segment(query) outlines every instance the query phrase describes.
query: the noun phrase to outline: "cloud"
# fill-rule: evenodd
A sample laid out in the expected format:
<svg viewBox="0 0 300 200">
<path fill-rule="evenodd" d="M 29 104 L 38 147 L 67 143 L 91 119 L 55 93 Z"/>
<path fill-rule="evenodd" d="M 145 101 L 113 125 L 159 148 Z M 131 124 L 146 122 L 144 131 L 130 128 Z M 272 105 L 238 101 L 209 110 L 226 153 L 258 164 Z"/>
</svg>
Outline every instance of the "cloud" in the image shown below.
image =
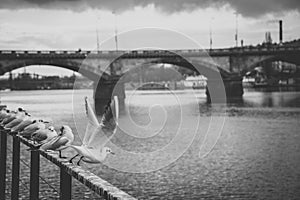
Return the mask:
<svg viewBox="0 0 300 200">
<path fill-rule="evenodd" d="M 231 7 L 239 13 L 246 17 L 255 17 L 264 15 L 270 13 L 283 13 L 287 11 L 300 11 L 300 0 L 0 0 L 0 8 L 14 9 L 31 8 L 58 9 L 65 9 L 79 12 L 88 9 L 98 9 L 109 10 L 113 12 L 121 12 L 133 9 L 138 6 L 145 7 L 152 4 L 157 9 L 166 13 L 171 13 L 187 11 L 192 11 L 201 8 L 215 7 L 216 8 L 227 6 Z"/>
</svg>

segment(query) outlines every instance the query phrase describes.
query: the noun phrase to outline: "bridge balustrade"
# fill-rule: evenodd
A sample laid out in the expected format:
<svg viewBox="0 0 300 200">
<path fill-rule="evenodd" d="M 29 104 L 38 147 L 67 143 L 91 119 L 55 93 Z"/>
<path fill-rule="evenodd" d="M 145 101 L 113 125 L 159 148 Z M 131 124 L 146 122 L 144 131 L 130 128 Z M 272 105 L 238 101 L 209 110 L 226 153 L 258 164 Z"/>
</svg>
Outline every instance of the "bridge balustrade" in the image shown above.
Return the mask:
<svg viewBox="0 0 300 200">
<path fill-rule="evenodd" d="M 24 54 L 26 52 L 24 51 L 19 50 L 14 52 L 14 53 L 20 54 Z"/>
<path fill-rule="evenodd" d="M 175 55 L 169 52 L 172 52 L 178 55 L 196 56 L 200 54 L 204 54 L 208 52 L 213 55 L 227 56 L 233 54 L 240 54 L 244 52 L 250 53 L 251 52 L 259 54 L 261 52 L 275 52 L 300 51 L 300 46 L 290 46 L 268 45 L 261 45 L 257 46 L 251 46 L 239 47 L 220 49 L 189 49 L 177 50 L 179 49 L 171 50 L 136 50 L 132 51 L 128 50 L 116 51 L 110 51 L 106 50 L 100 51 L 86 51 L 64 50 L 56 50 L 58 51 L 50 50 L 40 50 L 36 51 L 32 50 L 0 50 L 0 54 L 5 55 L 9 55 L 9 54 L 17 56 L 30 54 L 31 55 L 37 54 L 40 55 L 44 54 L 45 55 L 61 55 L 63 54 L 72 56 L 75 55 L 86 55 L 90 54 L 95 55 L 111 56 L 118 55 L 125 55 L 134 57 L 139 56 L 164 56 Z"/>
<path fill-rule="evenodd" d="M 2 51 L 0 51 L 0 54 L 12 54 L 13 52 L 14 51 L 4 50 Z"/>
<path fill-rule="evenodd" d="M 37 54 L 39 52 L 30 50 L 26 52 L 29 54 Z"/>
</svg>

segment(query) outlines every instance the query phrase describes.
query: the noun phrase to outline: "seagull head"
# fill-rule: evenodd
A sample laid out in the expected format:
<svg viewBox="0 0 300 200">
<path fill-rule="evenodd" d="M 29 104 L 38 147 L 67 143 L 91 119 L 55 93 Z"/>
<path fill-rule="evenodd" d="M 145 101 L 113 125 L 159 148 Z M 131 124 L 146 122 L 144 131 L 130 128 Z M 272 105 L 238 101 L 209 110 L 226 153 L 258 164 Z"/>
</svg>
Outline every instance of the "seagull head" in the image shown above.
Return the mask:
<svg viewBox="0 0 300 200">
<path fill-rule="evenodd" d="M 41 119 L 38 121 L 44 123 L 50 123 L 47 121 L 43 121 L 45 120 Z"/>
<path fill-rule="evenodd" d="M 48 130 L 53 131 L 55 131 L 54 127 L 52 126 L 50 126 L 49 125 Z"/>
<path fill-rule="evenodd" d="M 110 154 L 115 155 L 115 153 L 108 147 L 104 147 L 103 150 L 104 154 L 106 155 Z"/>
<path fill-rule="evenodd" d="M 58 135 L 63 136 L 64 136 L 72 140 L 74 139 L 74 136 L 72 130 L 69 126 L 65 125 L 63 125 L 60 129 L 60 134 Z"/>
<path fill-rule="evenodd" d="M 27 111 L 22 108 L 20 106 L 17 111 L 18 112 L 25 112 Z"/>
</svg>

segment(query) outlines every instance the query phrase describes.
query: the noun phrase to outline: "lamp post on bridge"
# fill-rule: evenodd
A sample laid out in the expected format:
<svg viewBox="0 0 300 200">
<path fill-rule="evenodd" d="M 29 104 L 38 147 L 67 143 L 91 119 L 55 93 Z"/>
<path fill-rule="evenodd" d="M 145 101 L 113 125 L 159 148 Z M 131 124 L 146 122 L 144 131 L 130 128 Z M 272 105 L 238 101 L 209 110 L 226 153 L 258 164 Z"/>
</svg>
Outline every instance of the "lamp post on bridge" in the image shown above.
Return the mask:
<svg viewBox="0 0 300 200">
<path fill-rule="evenodd" d="M 100 17 L 98 17 L 96 21 L 96 34 L 97 48 L 97 52 L 101 51 L 100 50 L 99 37 L 98 25 L 98 21 L 100 21 Z"/>
<path fill-rule="evenodd" d="M 114 16 L 115 20 L 115 39 L 116 51 L 118 51 L 118 37 L 117 22 L 117 17 L 115 11 L 113 11 Z"/>
<path fill-rule="evenodd" d="M 210 49 L 212 49 L 213 40 L 212 37 L 212 23 L 214 18 L 212 17 L 211 16 L 210 23 L 209 31 L 210 41 Z"/>
<path fill-rule="evenodd" d="M 236 24 L 235 37 L 236 47 L 238 47 L 238 14 L 240 13 L 236 12 L 233 14 L 235 14 L 236 20 Z"/>
</svg>

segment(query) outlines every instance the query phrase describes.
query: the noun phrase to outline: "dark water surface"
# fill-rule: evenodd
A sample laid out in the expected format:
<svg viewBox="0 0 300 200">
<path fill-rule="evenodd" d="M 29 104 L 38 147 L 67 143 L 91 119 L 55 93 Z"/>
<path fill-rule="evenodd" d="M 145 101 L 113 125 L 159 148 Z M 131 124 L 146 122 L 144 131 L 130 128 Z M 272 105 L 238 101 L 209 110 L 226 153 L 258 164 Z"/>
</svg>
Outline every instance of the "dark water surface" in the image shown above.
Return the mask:
<svg viewBox="0 0 300 200">
<path fill-rule="evenodd" d="M 300 92 L 274 92 L 246 91 L 243 100 L 230 103 L 219 112 L 214 113 L 214 108 L 206 104 L 205 91 L 198 90 L 195 97 L 192 91 L 178 91 L 174 94 L 157 91 L 141 91 L 137 93 L 129 92 L 126 99 L 126 112 L 121 115 L 119 123 L 120 128 L 112 141 L 118 148 L 111 147 L 117 154 L 106 159 L 105 164 L 118 167 L 110 168 L 103 164 L 98 165 L 82 164 L 83 167 L 88 169 L 119 188 L 140 199 L 241 199 L 300 199 L 300 120 Z M 73 90 L 52 90 L 50 91 L 24 91 L 0 92 L 2 103 L 13 109 L 21 105 L 33 115 L 51 120 L 57 129 L 63 124 L 69 124 L 73 129 L 76 135 L 76 143 L 80 143 L 80 137 L 85 126 L 85 120 L 76 121 L 79 133 L 77 134 L 73 118 L 73 109 L 76 117 L 84 116 L 84 110 L 80 110 L 85 95 L 92 96 L 91 90 L 76 90 L 76 98 L 72 99 Z M 138 153 L 153 152 L 168 145 L 177 134 L 181 134 L 180 142 L 167 154 L 158 154 L 152 161 L 146 158 L 142 158 L 138 161 L 124 152 L 124 150 Z M 177 150 L 186 145 L 194 135 L 191 146 L 175 161 L 167 164 L 161 169 L 145 173 L 130 173 L 137 169 L 154 169 L 161 165 L 167 155 L 171 160 L 176 157 Z M 208 128 L 213 131 L 210 139 L 217 141 L 216 145 L 205 158 L 198 156 Z M 44 161 L 42 169 L 47 180 L 58 186 L 58 174 L 50 173 L 54 165 Z M 225 122 L 218 139 L 218 133 L 214 133 L 215 124 L 210 122 L 213 115 L 216 119 Z M 88 192 L 81 197 L 82 190 L 73 189 L 74 198 L 96 198 Z M 52 193 L 45 189 L 43 195 L 50 198 Z M 72 156 L 74 151 L 70 150 L 64 153 Z M 23 159 L 29 159 L 28 155 L 24 154 Z M 80 187 L 79 183 L 73 187 Z"/>
</svg>

